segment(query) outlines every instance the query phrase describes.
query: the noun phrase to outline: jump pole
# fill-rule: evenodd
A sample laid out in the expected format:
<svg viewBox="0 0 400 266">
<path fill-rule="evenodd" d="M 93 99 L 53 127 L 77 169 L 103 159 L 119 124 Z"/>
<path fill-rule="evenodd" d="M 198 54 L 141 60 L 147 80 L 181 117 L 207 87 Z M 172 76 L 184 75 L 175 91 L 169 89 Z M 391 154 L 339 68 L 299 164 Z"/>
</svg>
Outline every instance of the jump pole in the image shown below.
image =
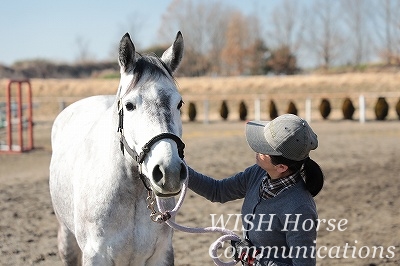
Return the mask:
<svg viewBox="0 0 400 266">
<path fill-rule="evenodd" d="M 361 123 L 365 123 L 366 119 L 365 109 L 366 111 L 365 97 L 362 95 L 360 95 L 359 98 L 359 107 L 360 113 L 359 122 Z"/>
<path fill-rule="evenodd" d="M 261 120 L 261 102 L 260 98 L 256 98 L 254 103 L 255 109 L 254 107 L 255 115 L 255 120 Z"/>
<path fill-rule="evenodd" d="M 312 119 L 311 116 L 311 98 L 308 97 L 305 102 L 305 117 L 306 121 L 310 123 Z"/>
<path fill-rule="evenodd" d="M 9 80 L 6 90 L 6 114 L 7 124 L 6 122 L 7 130 L 7 145 L 0 145 L 0 153 L 19 153 L 31 150 L 33 149 L 33 116 L 32 93 L 31 84 L 29 80 L 25 79 L 21 80 Z M 12 111 L 12 95 L 11 91 L 12 87 L 12 83 L 17 85 L 16 99 L 17 109 L 17 131 L 19 146 L 13 145 L 13 134 Z M 23 119 L 23 108 L 22 87 L 23 83 L 27 85 L 27 119 L 27 135 L 28 145 L 24 147 L 24 137 L 23 130 L 24 132 Z"/>
</svg>

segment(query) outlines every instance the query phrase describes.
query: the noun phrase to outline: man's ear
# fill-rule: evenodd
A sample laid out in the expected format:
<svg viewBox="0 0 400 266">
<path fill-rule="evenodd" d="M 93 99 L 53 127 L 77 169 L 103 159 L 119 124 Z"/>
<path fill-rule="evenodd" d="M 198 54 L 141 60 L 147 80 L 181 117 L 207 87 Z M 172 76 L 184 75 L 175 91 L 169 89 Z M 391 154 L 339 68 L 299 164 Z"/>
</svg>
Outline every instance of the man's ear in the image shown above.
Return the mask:
<svg viewBox="0 0 400 266">
<path fill-rule="evenodd" d="M 287 165 L 282 164 L 278 164 L 277 166 L 276 164 L 276 169 L 279 173 L 283 173 L 287 171 L 289 168 Z"/>
</svg>

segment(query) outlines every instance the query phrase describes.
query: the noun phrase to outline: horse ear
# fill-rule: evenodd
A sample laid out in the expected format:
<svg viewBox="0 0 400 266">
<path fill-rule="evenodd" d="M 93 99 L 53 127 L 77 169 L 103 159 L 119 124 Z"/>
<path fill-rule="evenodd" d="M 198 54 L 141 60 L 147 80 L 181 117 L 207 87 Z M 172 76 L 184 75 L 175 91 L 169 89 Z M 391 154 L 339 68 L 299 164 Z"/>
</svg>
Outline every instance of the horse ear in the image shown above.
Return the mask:
<svg viewBox="0 0 400 266">
<path fill-rule="evenodd" d="M 133 70 L 136 62 L 135 57 L 135 47 L 128 33 L 126 33 L 122 38 L 120 42 L 119 51 L 119 58 L 120 71 L 121 73 L 125 73 L 130 71 Z"/>
<path fill-rule="evenodd" d="M 171 70 L 173 72 L 177 69 L 180 63 L 183 56 L 184 43 L 183 38 L 183 37 L 180 31 L 177 32 L 176 38 L 174 42 L 163 54 L 161 58 L 161 59 Z"/>
</svg>

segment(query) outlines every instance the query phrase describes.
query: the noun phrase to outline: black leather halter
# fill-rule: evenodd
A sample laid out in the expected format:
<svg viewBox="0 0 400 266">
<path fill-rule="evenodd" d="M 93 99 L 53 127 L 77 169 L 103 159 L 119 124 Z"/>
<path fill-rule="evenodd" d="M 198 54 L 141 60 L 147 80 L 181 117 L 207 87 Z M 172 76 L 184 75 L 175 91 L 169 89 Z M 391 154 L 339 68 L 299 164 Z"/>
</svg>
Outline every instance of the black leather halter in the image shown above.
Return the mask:
<svg viewBox="0 0 400 266">
<path fill-rule="evenodd" d="M 152 191 L 152 190 L 146 179 L 148 179 L 142 172 L 141 165 L 145 159 L 146 155 L 150 152 L 152 146 L 157 142 L 163 139 L 171 139 L 176 142 L 178 150 L 178 154 L 182 160 L 184 157 L 184 151 L 185 145 L 181 139 L 177 136 L 171 133 L 162 133 L 155 136 L 142 147 L 142 151 L 139 155 L 134 149 L 132 149 L 129 145 L 126 140 L 123 133 L 123 108 L 121 100 L 119 100 L 118 105 L 119 123 L 117 132 L 120 132 L 120 147 L 123 154 L 125 149 L 131 157 L 136 161 L 140 178 L 148 191 Z"/>
</svg>

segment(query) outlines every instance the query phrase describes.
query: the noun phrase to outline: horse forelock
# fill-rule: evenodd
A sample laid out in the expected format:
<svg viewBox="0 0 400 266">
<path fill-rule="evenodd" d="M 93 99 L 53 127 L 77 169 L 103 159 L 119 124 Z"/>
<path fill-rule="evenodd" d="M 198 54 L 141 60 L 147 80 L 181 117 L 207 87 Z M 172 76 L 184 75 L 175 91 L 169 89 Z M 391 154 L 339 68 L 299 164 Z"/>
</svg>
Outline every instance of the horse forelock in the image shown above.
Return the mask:
<svg viewBox="0 0 400 266">
<path fill-rule="evenodd" d="M 144 78 L 148 79 L 144 81 L 157 80 L 163 77 L 170 79 L 176 86 L 176 82 L 173 76 L 173 74 L 169 67 L 158 57 L 154 55 L 144 55 L 138 54 L 138 59 L 136 62 L 135 67 L 133 71 L 133 79 L 130 85 L 127 89 L 126 93 L 128 93 L 136 87 L 139 82 Z"/>
</svg>

